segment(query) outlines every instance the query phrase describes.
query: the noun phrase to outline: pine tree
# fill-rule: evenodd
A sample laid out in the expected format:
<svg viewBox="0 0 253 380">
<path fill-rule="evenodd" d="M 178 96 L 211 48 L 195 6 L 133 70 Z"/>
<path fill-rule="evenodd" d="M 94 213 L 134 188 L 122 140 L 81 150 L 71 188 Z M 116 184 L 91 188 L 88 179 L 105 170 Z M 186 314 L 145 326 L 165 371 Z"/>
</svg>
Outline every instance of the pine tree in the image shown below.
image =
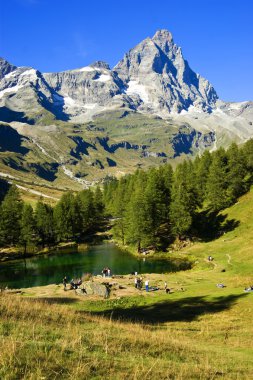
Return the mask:
<svg viewBox="0 0 253 380">
<path fill-rule="evenodd" d="M 246 179 L 247 170 L 246 169 L 246 163 L 243 155 L 236 144 L 234 142 L 226 152 L 228 160 L 228 166 L 227 183 L 228 181 L 227 189 L 228 205 L 233 204 L 240 195 L 244 194 L 247 188 Z"/>
<path fill-rule="evenodd" d="M 174 173 L 174 179 L 172 187 L 172 192 L 170 210 L 170 216 L 172 232 L 174 233 L 174 235 L 180 238 L 189 232 L 192 225 L 194 215 L 199 203 L 198 196 L 197 198 L 196 190 L 193 185 L 195 182 L 194 178 L 192 178 L 193 174 L 194 174 L 192 164 L 191 162 L 184 162 L 183 164 L 179 164 L 176 169 Z"/>
<path fill-rule="evenodd" d="M 95 211 L 96 223 L 98 225 L 100 224 L 104 216 L 104 210 L 105 208 L 103 198 L 103 194 L 99 186 L 97 186 L 94 193 L 94 207 Z"/>
<path fill-rule="evenodd" d="M 74 196 L 71 192 L 67 192 L 62 196 L 60 200 L 57 204 L 54 209 L 54 215 L 55 229 L 57 237 L 59 241 L 63 240 L 64 241 L 78 238 L 80 230 L 80 219 L 79 206 L 77 201 Z"/>
<path fill-rule="evenodd" d="M 81 233 L 82 237 L 85 237 L 85 235 L 90 233 L 94 231 L 97 221 L 95 205 L 93 192 L 89 189 L 90 190 L 84 190 L 78 193 L 77 198 L 78 211 L 80 214 L 79 224 L 78 228 Z"/>
<path fill-rule="evenodd" d="M 20 222 L 22 213 L 23 203 L 20 197 L 18 190 L 15 185 L 11 187 L 4 199 L 1 206 L 0 227 L 0 239 L 5 246 L 10 245 L 14 245 L 18 243 L 20 236 Z"/>
<path fill-rule="evenodd" d="M 27 252 L 27 248 L 30 246 L 35 246 L 37 242 L 37 237 L 36 225 L 32 206 L 28 204 L 24 204 L 20 223 L 20 235 L 19 242 L 24 248 L 24 256 Z"/>
<path fill-rule="evenodd" d="M 196 189 L 198 198 L 201 204 L 204 200 L 206 195 L 206 189 L 207 181 L 209 174 L 210 166 L 212 161 L 212 157 L 209 151 L 205 150 L 201 157 L 197 157 L 194 161 L 195 182 Z"/>
<path fill-rule="evenodd" d="M 37 204 L 35 210 L 35 219 L 38 236 L 39 240 L 44 248 L 45 244 L 50 244 L 54 243 L 55 239 L 54 232 L 54 226 L 53 209 L 51 206 L 44 203 L 40 200 Z"/>
<path fill-rule="evenodd" d="M 208 177 L 206 185 L 206 200 L 209 207 L 212 211 L 219 211 L 229 205 L 229 198 L 227 193 L 228 183 L 228 162 L 226 153 L 222 147 L 213 153 L 213 158 L 211 163 Z"/>
</svg>

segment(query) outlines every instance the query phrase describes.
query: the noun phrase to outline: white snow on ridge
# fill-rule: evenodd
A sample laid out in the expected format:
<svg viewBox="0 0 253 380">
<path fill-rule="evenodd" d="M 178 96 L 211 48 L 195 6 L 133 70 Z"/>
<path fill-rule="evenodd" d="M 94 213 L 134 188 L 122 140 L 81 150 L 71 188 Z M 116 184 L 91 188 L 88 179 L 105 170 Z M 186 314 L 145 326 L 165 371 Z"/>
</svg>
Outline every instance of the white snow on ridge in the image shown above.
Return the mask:
<svg viewBox="0 0 253 380">
<path fill-rule="evenodd" d="M 15 85 L 15 86 L 7 88 L 1 91 L 0 92 L 0 98 L 5 94 L 7 93 L 16 92 L 24 86 L 21 85 Z"/>
<path fill-rule="evenodd" d="M 75 71 L 86 72 L 90 72 L 95 71 L 95 68 L 89 66 L 85 66 L 87 67 L 84 67 L 80 69 L 75 70 Z"/>
<path fill-rule="evenodd" d="M 101 82 L 106 82 L 110 80 L 111 79 L 110 75 L 106 74 L 101 74 L 99 78 L 98 79 L 94 79 L 94 81 Z"/>
<path fill-rule="evenodd" d="M 131 80 L 128 83 L 128 87 L 126 91 L 126 94 L 130 96 L 133 95 L 138 95 L 141 99 L 143 102 L 148 103 L 149 101 L 149 97 L 145 86 L 141 84 L 140 85 L 137 81 Z"/>
<path fill-rule="evenodd" d="M 35 77 L 37 76 L 36 74 L 36 70 L 34 69 L 29 69 L 20 74 L 21 78 L 23 76 Z"/>
<path fill-rule="evenodd" d="M 15 70 L 9 73 L 4 76 L 5 79 L 11 78 L 11 77 L 16 75 L 17 73 L 17 71 Z"/>
<path fill-rule="evenodd" d="M 64 96 L 64 102 L 65 106 L 69 107 L 73 107 L 75 104 L 75 100 L 72 98 L 68 96 Z"/>
<path fill-rule="evenodd" d="M 99 105 L 96 103 L 86 103 L 84 106 L 84 108 L 89 109 L 93 109 L 97 107 Z"/>
<path fill-rule="evenodd" d="M 240 110 L 242 108 L 243 104 L 245 104 L 248 102 L 246 101 L 244 102 L 240 102 L 230 103 L 229 105 L 229 109 L 234 110 Z"/>
</svg>

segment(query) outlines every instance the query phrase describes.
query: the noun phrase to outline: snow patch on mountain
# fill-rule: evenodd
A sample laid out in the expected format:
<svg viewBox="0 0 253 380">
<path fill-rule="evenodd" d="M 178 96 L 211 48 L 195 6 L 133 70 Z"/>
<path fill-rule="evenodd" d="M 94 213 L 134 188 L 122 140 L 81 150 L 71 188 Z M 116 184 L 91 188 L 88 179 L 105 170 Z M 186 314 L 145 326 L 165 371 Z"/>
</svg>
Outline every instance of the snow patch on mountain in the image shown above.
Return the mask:
<svg viewBox="0 0 253 380">
<path fill-rule="evenodd" d="M 141 100 L 145 103 L 148 103 L 149 101 L 149 96 L 146 87 L 143 85 L 134 80 L 130 80 L 127 85 L 128 85 L 127 89 L 126 90 L 126 94 L 130 96 L 135 95 L 139 96 Z"/>
<path fill-rule="evenodd" d="M 16 86 L 9 87 L 4 89 L 0 91 L 0 97 L 2 97 L 6 94 L 19 91 L 23 86 L 21 85 L 14 85 Z"/>
<path fill-rule="evenodd" d="M 102 74 L 98 77 L 100 78 L 94 79 L 94 81 L 101 82 L 106 82 L 110 80 L 111 80 L 111 76 L 107 74 Z"/>
</svg>

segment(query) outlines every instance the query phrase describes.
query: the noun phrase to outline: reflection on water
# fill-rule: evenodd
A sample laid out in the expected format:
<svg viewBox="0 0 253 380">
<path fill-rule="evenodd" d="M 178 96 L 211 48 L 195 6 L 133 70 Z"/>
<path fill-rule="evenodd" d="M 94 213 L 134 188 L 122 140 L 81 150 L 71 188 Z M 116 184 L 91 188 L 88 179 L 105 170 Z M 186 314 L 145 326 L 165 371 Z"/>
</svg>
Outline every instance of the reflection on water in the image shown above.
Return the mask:
<svg viewBox="0 0 253 380">
<path fill-rule="evenodd" d="M 110 267 L 112 274 L 128 274 L 136 271 L 139 273 L 162 273 L 178 270 L 173 264 L 163 260 L 149 260 L 145 258 L 139 260 L 126 252 L 121 250 L 113 244 L 106 243 L 104 244 L 90 247 L 87 251 L 78 251 L 58 252 L 49 256 L 41 256 L 14 262 L 9 262 L 0 264 L 0 286 L 7 286 L 11 288 L 29 287 L 61 283 L 64 276 L 67 276 L 68 279 L 80 277 L 85 273 L 100 274 L 104 267 Z"/>
</svg>

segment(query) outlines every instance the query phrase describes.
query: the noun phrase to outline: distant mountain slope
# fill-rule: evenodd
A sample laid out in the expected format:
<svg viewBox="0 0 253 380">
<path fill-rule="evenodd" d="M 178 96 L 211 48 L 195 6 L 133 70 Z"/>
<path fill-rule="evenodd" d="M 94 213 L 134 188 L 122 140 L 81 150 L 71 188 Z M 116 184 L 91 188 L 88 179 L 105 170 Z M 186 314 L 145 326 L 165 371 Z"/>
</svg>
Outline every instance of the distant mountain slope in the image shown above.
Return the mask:
<svg viewBox="0 0 253 380">
<path fill-rule="evenodd" d="M 30 67 L 17 67 L 0 58 L 0 114 L 2 143 L 0 155 L 0 171 L 19 177 L 28 177 L 32 180 L 52 182 L 58 186 L 77 187 L 88 186 L 95 180 L 100 180 L 108 175 L 120 175 L 131 171 L 139 167 L 146 167 L 180 159 L 200 153 L 205 149 L 215 149 L 219 146 L 226 146 L 232 141 L 242 142 L 253 136 L 253 102 L 233 103 L 226 103 L 219 100 L 216 92 L 209 82 L 191 69 L 180 48 L 174 43 L 171 33 L 165 30 L 159 30 L 152 38 L 148 38 L 129 51 L 119 63 L 111 70 L 107 63 L 100 61 L 79 69 L 55 73 L 42 73 Z M 12 138 L 20 140 L 20 151 L 14 151 L 7 146 L 8 135 L 14 128 L 17 134 Z"/>
</svg>

